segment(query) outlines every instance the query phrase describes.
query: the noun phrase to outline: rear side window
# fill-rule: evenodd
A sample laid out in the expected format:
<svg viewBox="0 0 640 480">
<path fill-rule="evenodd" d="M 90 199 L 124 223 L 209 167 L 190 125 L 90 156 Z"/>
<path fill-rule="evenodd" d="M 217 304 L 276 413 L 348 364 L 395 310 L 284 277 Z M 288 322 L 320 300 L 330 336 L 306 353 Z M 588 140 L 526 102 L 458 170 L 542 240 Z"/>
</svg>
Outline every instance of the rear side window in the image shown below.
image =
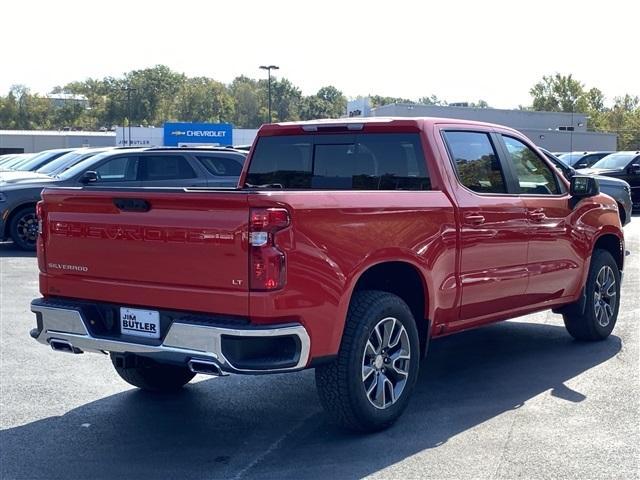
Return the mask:
<svg viewBox="0 0 640 480">
<path fill-rule="evenodd" d="M 354 134 L 260 137 L 249 168 L 246 183 L 247 187 L 299 189 L 394 190 L 430 190 L 431 186 L 418 134 L 372 134 L 361 133 Z"/>
<path fill-rule="evenodd" d="M 444 136 L 459 177 L 460 182 L 466 187 L 473 191 L 480 193 L 507 193 L 505 180 L 501 165 L 494 147 L 488 134 L 481 132 L 446 131 Z"/>
<path fill-rule="evenodd" d="M 143 168 L 143 180 L 150 181 L 184 179 L 196 178 L 196 173 L 184 157 L 176 155 L 160 155 L 156 156 L 141 156 Z"/>
<path fill-rule="evenodd" d="M 205 167 L 210 173 L 216 176 L 229 177 L 239 177 L 241 173 L 243 165 L 243 160 L 240 156 L 238 158 L 226 156 L 197 156 L 197 158 Z"/>
<path fill-rule="evenodd" d="M 95 170 L 98 175 L 98 182 L 111 182 L 134 181 L 137 179 L 138 163 L 138 157 L 117 157 L 105 161 L 95 169 Z"/>
</svg>

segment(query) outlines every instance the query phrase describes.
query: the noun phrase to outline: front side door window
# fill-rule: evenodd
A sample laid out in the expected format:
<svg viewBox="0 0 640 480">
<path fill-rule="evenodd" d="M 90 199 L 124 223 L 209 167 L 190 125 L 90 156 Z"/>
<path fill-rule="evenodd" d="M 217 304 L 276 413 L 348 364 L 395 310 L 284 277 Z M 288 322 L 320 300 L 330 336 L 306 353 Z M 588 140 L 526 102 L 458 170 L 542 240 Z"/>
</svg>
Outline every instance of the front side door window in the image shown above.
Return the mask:
<svg viewBox="0 0 640 480">
<path fill-rule="evenodd" d="M 556 175 L 548 164 L 541 159 L 529 146 L 517 139 L 503 135 L 504 144 L 508 153 L 508 159 L 511 164 L 514 175 L 517 181 L 518 193 L 523 194 L 550 195 L 556 195 L 562 193 Z"/>
</svg>

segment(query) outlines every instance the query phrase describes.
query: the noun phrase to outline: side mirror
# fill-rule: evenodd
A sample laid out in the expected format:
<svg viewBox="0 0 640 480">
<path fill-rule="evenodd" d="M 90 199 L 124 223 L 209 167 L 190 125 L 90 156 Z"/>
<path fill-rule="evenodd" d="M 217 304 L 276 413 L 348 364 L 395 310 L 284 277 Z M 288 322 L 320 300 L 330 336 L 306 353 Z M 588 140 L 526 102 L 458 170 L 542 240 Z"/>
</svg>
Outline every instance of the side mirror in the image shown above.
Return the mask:
<svg viewBox="0 0 640 480">
<path fill-rule="evenodd" d="M 86 184 L 97 182 L 99 177 L 98 176 L 97 172 L 93 171 L 85 171 L 80 180 L 81 183 Z"/>
<path fill-rule="evenodd" d="M 576 164 L 576 169 L 581 169 L 589 167 L 587 166 L 589 165 L 585 163 L 581 163 L 577 165 Z"/>
<path fill-rule="evenodd" d="M 635 163 L 629 166 L 629 173 L 636 175 L 640 174 L 640 164 Z"/>
<path fill-rule="evenodd" d="M 570 196 L 578 198 L 584 198 L 594 196 L 600 194 L 599 182 L 593 177 L 588 176 L 574 175 L 570 181 Z"/>
</svg>

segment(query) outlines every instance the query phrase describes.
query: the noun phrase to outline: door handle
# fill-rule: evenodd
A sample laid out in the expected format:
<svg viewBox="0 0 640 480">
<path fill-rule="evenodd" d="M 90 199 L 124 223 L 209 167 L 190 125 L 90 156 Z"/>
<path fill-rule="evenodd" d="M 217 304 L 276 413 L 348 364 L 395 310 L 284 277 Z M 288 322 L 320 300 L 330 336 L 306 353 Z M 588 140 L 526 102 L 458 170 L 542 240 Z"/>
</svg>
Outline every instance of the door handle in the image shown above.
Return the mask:
<svg viewBox="0 0 640 480">
<path fill-rule="evenodd" d="M 475 225 L 479 225 L 484 223 L 486 218 L 482 215 L 475 213 L 469 213 L 464 216 L 466 222 Z"/>
<path fill-rule="evenodd" d="M 120 211 L 146 212 L 149 211 L 151 207 L 148 201 L 143 199 L 131 198 L 116 198 L 112 200 L 114 204 Z"/>
<path fill-rule="evenodd" d="M 537 221 L 541 221 L 545 219 L 546 215 L 543 209 L 536 209 L 528 212 L 528 215 L 531 220 Z"/>
</svg>

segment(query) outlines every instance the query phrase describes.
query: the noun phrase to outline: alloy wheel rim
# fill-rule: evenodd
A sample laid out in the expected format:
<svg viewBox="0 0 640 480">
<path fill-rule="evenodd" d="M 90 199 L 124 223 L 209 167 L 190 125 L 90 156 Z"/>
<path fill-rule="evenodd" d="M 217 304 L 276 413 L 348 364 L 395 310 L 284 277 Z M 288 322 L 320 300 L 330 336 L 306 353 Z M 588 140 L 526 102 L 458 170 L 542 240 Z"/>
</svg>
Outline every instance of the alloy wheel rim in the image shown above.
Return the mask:
<svg viewBox="0 0 640 480">
<path fill-rule="evenodd" d="M 30 246 L 35 244 L 37 239 L 38 231 L 38 221 L 35 213 L 29 213 L 24 215 L 18 220 L 17 227 L 17 233 L 21 241 L 26 244 Z"/>
<path fill-rule="evenodd" d="M 596 277 L 594 293 L 594 312 L 597 323 L 602 327 L 607 327 L 610 323 L 613 317 L 616 305 L 616 300 L 617 296 L 615 275 L 611 267 L 605 264 L 599 271 Z"/>
<path fill-rule="evenodd" d="M 405 327 L 395 317 L 386 317 L 378 322 L 372 331 L 364 347 L 362 366 L 362 381 L 366 396 L 370 403 L 376 408 L 385 409 L 396 403 L 401 396 L 408 379 L 411 357 L 409 337 Z"/>
</svg>

